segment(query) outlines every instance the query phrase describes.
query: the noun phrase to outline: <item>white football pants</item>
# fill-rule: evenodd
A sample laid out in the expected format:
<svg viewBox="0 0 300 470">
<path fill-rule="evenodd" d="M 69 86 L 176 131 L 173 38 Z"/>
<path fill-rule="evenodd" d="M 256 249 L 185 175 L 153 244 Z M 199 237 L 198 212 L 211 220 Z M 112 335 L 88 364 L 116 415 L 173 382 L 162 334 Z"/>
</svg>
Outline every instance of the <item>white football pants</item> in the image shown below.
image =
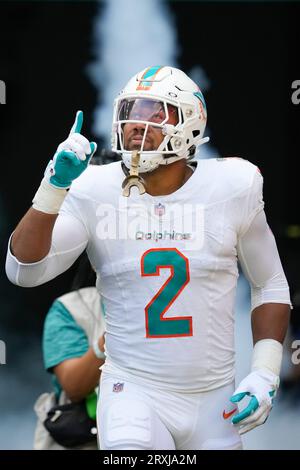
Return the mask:
<svg viewBox="0 0 300 470">
<path fill-rule="evenodd" d="M 197 450 L 206 449 L 233 450 L 242 449 L 241 439 L 238 433 L 231 423 L 232 411 L 236 408 L 229 400 L 234 391 L 234 383 L 208 392 L 182 394 L 134 383 L 103 373 L 101 378 L 100 393 L 98 404 L 97 416 L 100 439 L 100 449 L 105 450 Z"/>
</svg>

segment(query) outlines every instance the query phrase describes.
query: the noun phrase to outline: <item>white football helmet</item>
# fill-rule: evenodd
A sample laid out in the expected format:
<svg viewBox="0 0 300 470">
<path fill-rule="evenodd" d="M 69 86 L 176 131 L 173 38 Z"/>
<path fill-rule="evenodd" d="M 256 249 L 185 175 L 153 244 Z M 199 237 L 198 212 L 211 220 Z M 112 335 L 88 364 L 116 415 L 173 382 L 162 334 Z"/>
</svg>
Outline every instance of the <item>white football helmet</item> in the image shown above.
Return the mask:
<svg viewBox="0 0 300 470">
<path fill-rule="evenodd" d="M 198 86 L 183 72 L 179 69 L 167 66 L 153 66 L 145 69 L 133 77 L 119 94 L 114 103 L 114 108 L 112 134 L 112 150 L 121 154 L 123 160 L 127 168 L 130 169 L 132 150 L 140 150 L 139 173 L 154 171 L 159 165 L 166 165 L 184 158 L 189 160 L 193 158 L 197 146 L 206 142 L 210 139 L 203 137 L 207 119 L 207 112 L 204 98 Z M 152 141 L 150 137 L 155 127 L 161 129 L 163 139 L 158 148 L 148 148 Z M 125 143 L 124 127 L 127 123 L 132 125 L 131 130 L 136 125 L 139 130 L 139 134 L 132 143 L 129 138 Z"/>
</svg>

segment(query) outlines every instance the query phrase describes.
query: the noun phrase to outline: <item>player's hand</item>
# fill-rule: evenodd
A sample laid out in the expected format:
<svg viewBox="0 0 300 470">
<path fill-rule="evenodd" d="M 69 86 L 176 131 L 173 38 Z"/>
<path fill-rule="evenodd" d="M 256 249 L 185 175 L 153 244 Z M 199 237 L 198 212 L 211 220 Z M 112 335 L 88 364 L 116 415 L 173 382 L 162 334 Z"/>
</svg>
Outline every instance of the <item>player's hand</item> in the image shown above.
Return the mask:
<svg viewBox="0 0 300 470">
<path fill-rule="evenodd" d="M 266 369 L 253 370 L 245 379 L 244 378 L 230 399 L 232 403 L 237 404 L 247 396 L 250 396 L 250 401 L 246 407 L 232 418 L 232 423 L 238 427 L 239 434 L 243 434 L 264 423 L 267 419 L 272 408 L 274 398 L 279 385 L 279 377 Z"/>
<path fill-rule="evenodd" d="M 50 184 L 56 188 L 62 189 L 66 189 L 70 187 L 73 180 L 80 176 L 80 175 L 87 167 L 91 159 L 97 148 L 96 142 L 89 142 L 84 136 L 80 134 L 83 122 L 83 111 L 78 111 L 76 115 L 75 121 L 68 138 L 58 146 L 57 150 L 52 160 L 50 160 L 45 172 L 45 177 Z"/>
</svg>

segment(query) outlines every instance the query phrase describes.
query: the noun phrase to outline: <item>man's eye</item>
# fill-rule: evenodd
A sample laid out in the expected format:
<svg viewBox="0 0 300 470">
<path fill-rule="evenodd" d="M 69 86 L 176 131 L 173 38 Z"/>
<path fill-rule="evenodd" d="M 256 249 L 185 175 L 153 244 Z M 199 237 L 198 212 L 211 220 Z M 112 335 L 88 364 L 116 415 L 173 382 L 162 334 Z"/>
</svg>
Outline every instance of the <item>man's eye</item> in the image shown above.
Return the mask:
<svg viewBox="0 0 300 470">
<path fill-rule="evenodd" d="M 156 120 L 162 121 L 164 119 L 164 115 L 163 111 L 160 111 L 156 113 L 152 116 L 153 120 L 158 121 Z"/>
</svg>

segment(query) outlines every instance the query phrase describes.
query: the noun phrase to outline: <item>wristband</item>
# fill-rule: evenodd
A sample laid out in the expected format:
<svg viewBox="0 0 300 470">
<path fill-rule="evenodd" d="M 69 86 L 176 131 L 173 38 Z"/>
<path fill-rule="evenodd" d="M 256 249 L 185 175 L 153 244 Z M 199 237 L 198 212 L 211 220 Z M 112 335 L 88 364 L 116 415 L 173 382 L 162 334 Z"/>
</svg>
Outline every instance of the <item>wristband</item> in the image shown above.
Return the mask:
<svg viewBox="0 0 300 470">
<path fill-rule="evenodd" d="M 58 189 L 53 186 L 44 178 L 41 182 L 40 186 L 33 199 L 33 205 L 32 207 L 36 210 L 49 214 L 58 214 L 60 208 L 63 203 L 65 198 L 67 194 L 67 189 Z"/>
<path fill-rule="evenodd" d="M 279 376 L 280 372 L 283 351 L 283 347 L 281 343 L 273 339 L 264 339 L 257 342 L 254 347 L 253 352 L 251 370 L 266 369 L 270 371 L 277 376 Z"/>
</svg>

